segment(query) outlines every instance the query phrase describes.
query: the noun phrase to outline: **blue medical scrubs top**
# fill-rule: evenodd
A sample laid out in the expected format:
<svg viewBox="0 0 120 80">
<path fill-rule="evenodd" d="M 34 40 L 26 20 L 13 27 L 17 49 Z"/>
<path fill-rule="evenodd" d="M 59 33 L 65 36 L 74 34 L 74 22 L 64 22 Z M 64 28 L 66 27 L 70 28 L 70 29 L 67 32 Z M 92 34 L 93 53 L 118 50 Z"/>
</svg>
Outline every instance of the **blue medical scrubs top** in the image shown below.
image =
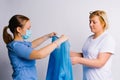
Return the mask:
<svg viewBox="0 0 120 80">
<path fill-rule="evenodd" d="M 72 66 L 70 58 L 70 45 L 68 41 L 67 41 L 63 43 L 50 54 L 49 62 L 48 67 L 46 78 L 46 80 L 73 80 Z M 53 36 L 55 37 L 52 37 L 52 41 L 54 41 L 59 38 L 57 36 Z"/>
<path fill-rule="evenodd" d="M 37 74 L 35 64 L 35 60 L 32 60 L 29 58 L 32 51 L 33 50 L 31 46 L 32 46 L 30 42 L 22 41 L 24 42 L 20 41 L 12 41 L 11 43 L 7 44 L 8 51 L 8 55 L 13 69 L 13 75 L 12 73 L 13 80 L 38 80 L 37 78 Z"/>
</svg>

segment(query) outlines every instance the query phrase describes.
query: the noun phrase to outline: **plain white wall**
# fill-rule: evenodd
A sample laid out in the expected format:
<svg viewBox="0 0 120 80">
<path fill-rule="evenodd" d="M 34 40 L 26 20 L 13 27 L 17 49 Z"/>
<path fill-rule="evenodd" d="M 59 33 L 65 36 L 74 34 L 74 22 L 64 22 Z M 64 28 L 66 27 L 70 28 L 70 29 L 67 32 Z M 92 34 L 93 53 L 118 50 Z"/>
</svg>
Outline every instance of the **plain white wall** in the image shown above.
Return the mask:
<svg viewBox="0 0 120 80">
<path fill-rule="evenodd" d="M 0 80 L 12 80 L 11 76 L 12 72 L 12 68 L 11 66 L 8 58 L 6 46 L 3 41 L 2 37 L 2 33 L 3 27 L 8 25 L 8 22 L 11 17 L 12 16 L 16 14 L 22 14 L 29 17 L 31 21 L 32 27 L 32 38 L 29 39 L 30 41 L 43 35 L 54 31 L 58 33 L 58 35 L 65 34 L 68 36 L 69 36 L 69 40 L 71 45 L 71 50 L 78 51 L 76 52 L 80 52 L 83 44 L 86 39 L 91 33 L 89 27 L 89 20 L 88 15 L 89 17 L 89 12 L 94 10 L 101 9 L 106 11 L 108 15 L 110 26 L 109 32 L 110 30 L 110 32 L 114 37 L 116 41 L 116 52 L 114 56 L 113 64 L 112 68 L 114 80 L 119 80 L 120 69 L 119 71 L 120 63 L 119 64 L 120 59 L 120 47 L 119 45 L 120 43 L 119 28 L 120 30 L 119 26 L 120 20 L 119 22 L 120 17 L 119 0 L 73 0 L 18 0 L 0 0 Z M 45 80 L 49 56 L 48 57 L 41 60 L 37 60 L 37 68 L 38 72 L 39 80 Z M 74 80 L 82 80 L 82 66 L 80 65 L 74 65 L 73 68 Z M 44 44 L 37 48 L 41 48 L 43 46 L 47 45 L 52 40 L 49 40 L 44 43 Z"/>
</svg>

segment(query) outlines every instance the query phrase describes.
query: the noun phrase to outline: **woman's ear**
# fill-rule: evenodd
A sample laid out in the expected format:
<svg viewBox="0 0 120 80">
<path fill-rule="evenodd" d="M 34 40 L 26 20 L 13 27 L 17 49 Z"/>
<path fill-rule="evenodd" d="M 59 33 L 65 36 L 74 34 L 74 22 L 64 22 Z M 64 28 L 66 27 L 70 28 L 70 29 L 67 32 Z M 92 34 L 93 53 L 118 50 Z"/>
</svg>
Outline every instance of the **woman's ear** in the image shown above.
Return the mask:
<svg viewBox="0 0 120 80">
<path fill-rule="evenodd" d="M 18 33 L 21 33 L 22 30 L 21 27 L 17 27 L 17 29 L 16 29 Z"/>
</svg>

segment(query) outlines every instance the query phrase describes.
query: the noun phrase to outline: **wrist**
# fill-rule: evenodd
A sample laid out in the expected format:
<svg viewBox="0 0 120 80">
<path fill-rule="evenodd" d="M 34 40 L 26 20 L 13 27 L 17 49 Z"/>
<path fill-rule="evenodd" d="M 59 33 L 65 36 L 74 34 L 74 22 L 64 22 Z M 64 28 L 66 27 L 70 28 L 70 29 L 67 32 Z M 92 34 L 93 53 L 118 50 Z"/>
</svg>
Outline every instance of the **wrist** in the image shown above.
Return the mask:
<svg viewBox="0 0 120 80">
<path fill-rule="evenodd" d="M 55 41 L 53 43 L 58 47 L 59 47 L 59 43 Z"/>
<path fill-rule="evenodd" d="M 50 38 L 49 34 L 48 34 L 44 36 L 47 40 L 48 39 Z"/>
<path fill-rule="evenodd" d="M 81 59 L 83 58 L 79 57 L 78 59 L 78 63 L 81 64 Z"/>
<path fill-rule="evenodd" d="M 52 34 L 50 34 L 52 33 L 48 34 L 48 38 L 52 38 Z"/>
</svg>

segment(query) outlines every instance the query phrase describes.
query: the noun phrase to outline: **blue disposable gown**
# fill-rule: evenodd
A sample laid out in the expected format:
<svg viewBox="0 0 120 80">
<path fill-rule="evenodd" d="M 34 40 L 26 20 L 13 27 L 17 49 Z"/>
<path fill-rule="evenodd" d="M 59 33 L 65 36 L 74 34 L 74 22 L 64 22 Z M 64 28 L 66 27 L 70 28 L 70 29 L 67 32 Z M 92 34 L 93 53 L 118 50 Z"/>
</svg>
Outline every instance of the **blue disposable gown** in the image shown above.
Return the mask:
<svg viewBox="0 0 120 80">
<path fill-rule="evenodd" d="M 72 66 L 70 58 L 70 45 L 68 41 L 67 41 L 63 43 L 51 53 L 49 60 L 48 68 L 47 73 L 46 80 L 73 80 L 72 70 Z M 54 36 L 53 38 L 52 36 L 52 42 L 56 40 L 58 37 Z"/>
</svg>

